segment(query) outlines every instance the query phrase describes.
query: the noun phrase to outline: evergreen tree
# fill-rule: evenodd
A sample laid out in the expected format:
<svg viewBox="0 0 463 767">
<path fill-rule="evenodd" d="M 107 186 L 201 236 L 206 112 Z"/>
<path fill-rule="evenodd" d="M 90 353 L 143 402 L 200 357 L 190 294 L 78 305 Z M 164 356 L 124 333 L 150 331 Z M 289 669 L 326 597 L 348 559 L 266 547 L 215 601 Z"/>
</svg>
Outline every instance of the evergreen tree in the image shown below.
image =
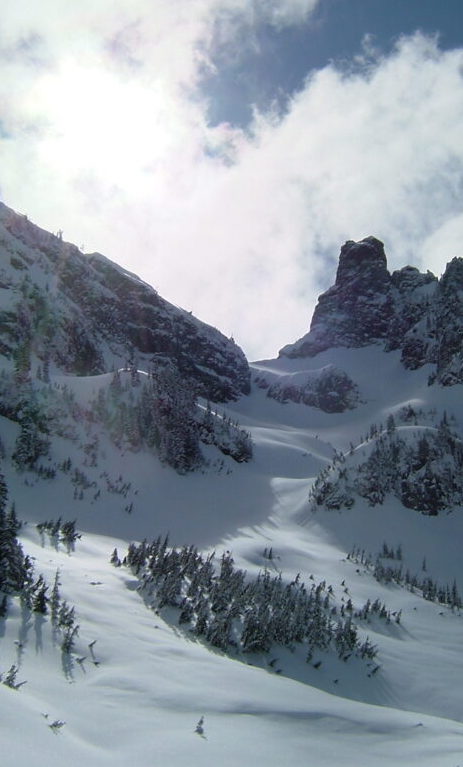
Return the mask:
<svg viewBox="0 0 463 767">
<path fill-rule="evenodd" d="M 46 595 L 48 588 L 42 576 L 40 576 L 36 584 L 33 589 L 34 595 L 32 599 L 32 610 L 43 615 L 47 614 L 48 610 L 47 606 L 49 601 Z"/>
<path fill-rule="evenodd" d="M 7 616 L 8 610 L 8 599 L 6 595 L 4 595 L 0 603 L 0 618 L 4 618 Z"/>
<path fill-rule="evenodd" d="M 76 540 L 80 539 L 81 535 L 75 530 L 76 520 L 75 520 L 62 523 L 59 529 L 61 540 L 67 547 L 68 553 L 74 549 L 75 544 Z"/>
<path fill-rule="evenodd" d="M 180 473 L 185 473 L 200 464 L 202 459 L 199 447 L 199 439 L 197 426 L 195 418 L 196 412 L 196 398 L 195 393 L 191 386 L 180 374 L 174 365 L 170 364 L 156 371 L 151 380 L 151 418 L 156 424 L 158 435 L 158 449 L 160 458 Z"/>
<path fill-rule="evenodd" d="M 4 476 L 0 471 L 0 511 L 3 511 L 6 505 L 8 496 L 8 488 Z"/>
<path fill-rule="evenodd" d="M 110 563 L 117 567 L 121 567 L 121 561 L 118 555 L 118 553 L 117 548 L 115 548 L 112 553 L 110 560 Z"/>
<path fill-rule="evenodd" d="M 50 601 L 50 607 L 51 621 L 53 626 L 56 627 L 58 624 L 60 610 L 61 600 L 59 589 L 60 584 L 59 579 L 59 570 L 57 570 L 55 574 L 54 582 L 51 594 Z"/>
<path fill-rule="evenodd" d="M 36 410 L 29 407 L 22 417 L 19 434 L 15 444 L 15 449 L 12 456 L 13 460 L 19 469 L 30 469 L 34 467 L 39 457 L 47 455 L 49 449 L 49 445 L 48 441 L 39 430 L 39 425 Z"/>
<path fill-rule="evenodd" d="M 11 507 L 9 512 L 5 512 L 5 508 L 7 500 L 7 487 L 3 475 L 0 474 L 0 590 L 7 594 L 21 591 L 23 586 L 26 574 L 24 555 L 22 548 L 16 537 L 19 527 L 14 506 Z"/>
</svg>

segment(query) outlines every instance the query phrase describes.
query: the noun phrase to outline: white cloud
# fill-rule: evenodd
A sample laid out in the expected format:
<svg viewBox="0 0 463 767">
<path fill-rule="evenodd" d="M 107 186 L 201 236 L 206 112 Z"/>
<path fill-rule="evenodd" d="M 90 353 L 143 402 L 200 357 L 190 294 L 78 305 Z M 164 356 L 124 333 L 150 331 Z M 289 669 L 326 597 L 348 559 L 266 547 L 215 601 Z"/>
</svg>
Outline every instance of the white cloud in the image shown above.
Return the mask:
<svg viewBox="0 0 463 767">
<path fill-rule="evenodd" d="M 341 72 L 330 66 L 311 76 L 283 119 L 257 114 L 251 135 L 227 125 L 210 128 L 206 122 L 206 105 L 199 97 L 192 98 L 201 67 L 206 63 L 218 17 L 238 18 L 241 24 L 252 24 L 258 14 L 276 25 L 295 23 L 308 15 L 316 3 L 306 0 L 255 2 L 236 0 L 116 1 L 110 4 L 86 0 L 64 11 L 59 0 L 41 0 L 40 13 L 24 0 L 7 1 L 0 45 L 8 75 L 0 84 L 3 129 L 10 137 L 0 139 L 0 187 L 3 199 L 49 229 L 63 228 L 65 237 L 89 249 L 98 249 L 152 283 L 163 295 L 234 336 L 252 357 L 276 354 L 277 349 L 306 331 L 317 294 L 333 281 L 337 254 L 343 241 L 373 234 L 385 241 L 392 268 L 410 262 L 440 271 L 462 240 L 461 194 L 463 183 L 463 116 L 462 51 L 442 53 L 435 42 L 419 35 L 401 41 L 393 55 L 372 62 L 372 51 L 362 71 Z M 236 35 L 236 26 L 223 34 Z"/>
<path fill-rule="evenodd" d="M 463 257 L 463 214 L 457 214 L 446 219 L 442 225 L 434 230 L 426 239 L 423 244 L 421 255 L 422 264 L 439 277 L 444 270 L 446 265 L 454 256 Z"/>
</svg>

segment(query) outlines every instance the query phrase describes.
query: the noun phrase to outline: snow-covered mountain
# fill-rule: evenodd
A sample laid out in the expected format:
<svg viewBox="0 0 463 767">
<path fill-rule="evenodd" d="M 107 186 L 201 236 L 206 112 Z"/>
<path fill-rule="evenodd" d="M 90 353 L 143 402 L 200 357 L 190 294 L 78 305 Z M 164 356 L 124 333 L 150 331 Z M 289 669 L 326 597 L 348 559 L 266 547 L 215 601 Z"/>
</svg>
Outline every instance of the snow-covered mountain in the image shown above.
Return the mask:
<svg viewBox="0 0 463 767">
<path fill-rule="evenodd" d="M 390 275 L 381 243 L 373 238 L 343 246 L 335 286 L 321 297 L 308 336 L 284 348 L 277 359 L 250 364 L 233 342 L 158 296 L 150 287 L 99 255 L 87 256 L 2 206 L 1 213 L 0 369 L 0 674 L 0 707 L 4 729 L 3 765 L 78 765 L 205 765 L 414 765 L 456 767 L 461 761 L 463 726 L 460 691 L 463 680 L 461 656 L 463 569 L 461 562 L 463 475 L 461 372 L 461 260 L 453 259 L 441 281 L 407 267 Z"/>
<path fill-rule="evenodd" d="M 99 254 L 83 255 L 76 246 L 62 241 L 61 233 L 53 235 L 41 229 L 0 203 L 0 290 L 0 352 L 8 358 L 22 353 L 24 365 L 31 364 L 31 357 L 40 365 L 62 372 L 84 375 L 103 373 L 125 365 L 137 366 L 146 370 L 153 360 L 172 360 L 183 377 L 191 380 L 201 394 L 217 401 L 226 401 L 249 391 L 249 367 L 241 349 L 217 330 L 199 321 L 189 313 L 165 301 L 153 288 Z"/>
<path fill-rule="evenodd" d="M 461 299 L 463 284 L 463 259 L 453 257 L 440 281 L 431 273 L 422 274 L 416 268 L 408 266 L 389 274 L 383 243 L 371 236 L 359 242 L 347 241 L 341 250 L 335 284 L 320 297 L 314 313 L 309 333 L 298 341 L 283 348 L 279 356 L 298 357 L 311 357 L 329 348 L 338 347 L 356 348 L 375 343 L 382 343 L 386 351 L 401 349 L 401 361 L 407 369 L 417 369 L 427 363 L 434 364 L 432 376 L 445 386 L 463 382 L 461 335 L 463 330 L 463 307 Z"/>
</svg>

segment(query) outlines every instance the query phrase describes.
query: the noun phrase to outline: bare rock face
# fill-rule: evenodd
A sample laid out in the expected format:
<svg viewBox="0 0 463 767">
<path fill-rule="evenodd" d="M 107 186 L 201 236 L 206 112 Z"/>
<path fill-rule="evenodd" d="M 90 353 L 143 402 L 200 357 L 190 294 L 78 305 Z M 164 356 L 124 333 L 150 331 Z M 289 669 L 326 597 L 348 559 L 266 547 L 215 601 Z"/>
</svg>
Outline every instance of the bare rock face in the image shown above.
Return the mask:
<svg viewBox="0 0 463 767">
<path fill-rule="evenodd" d="M 18 367 L 34 364 L 78 375 L 91 375 L 105 372 L 128 364 L 147 368 L 170 361 L 200 394 L 214 401 L 227 401 L 249 391 L 250 377 L 248 363 L 241 349 L 216 329 L 166 301 L 150 286 L 99 254 L 85 255 L 76 247 L 41 229 L 0 203 L 0 353 L 8 358 Z"/>
<path fill-rule="evenodd" d="M 326 349 L 338 346 L 355 347 L 364 346 L 386 337 L 392 314 L 392 282 L 387 266 L 383 243 L 372 236 L 359 242 L 347 241 L 341 250 L 335 285 L 321 295 L 314 313 L 309 333 L 296 343 L 283 348 L 279 354 L 291 357 L 310 357 Z"/>
<path fill-rule="evenodd" d="M 438 381 L 444 385 L 450 385 L 463 382 L 463 258 L 453 258 L 447 267 L 440 281 L 436 304 L 434 329 L 435 345 L 436 376 Z"/>
<path fill-rule="evenodd" d="M 463 258 L 453 258 L 440 281 L 430 272 L 422 273 L 414 267 L 408 266 L 389 274 L 383 244 L 372 236 L 358 242 L 347 241 L 341 250 L 335 284 L 320 297 L 314 313 L 309 333 L 296 342 L 281 349 L 280 356 L 296 357 L 312 357 L 325 350 L 337 347 L 357 348 L 374 343 L 382 343 L 385 351 L 400 349 L 402 364 L 409 369 L 416 369 L 428 363 L 435 364 L 435 371 L 431 376 L 430 382 L 436 381 L 445 386 L 463 382 Z"/>
</svg>

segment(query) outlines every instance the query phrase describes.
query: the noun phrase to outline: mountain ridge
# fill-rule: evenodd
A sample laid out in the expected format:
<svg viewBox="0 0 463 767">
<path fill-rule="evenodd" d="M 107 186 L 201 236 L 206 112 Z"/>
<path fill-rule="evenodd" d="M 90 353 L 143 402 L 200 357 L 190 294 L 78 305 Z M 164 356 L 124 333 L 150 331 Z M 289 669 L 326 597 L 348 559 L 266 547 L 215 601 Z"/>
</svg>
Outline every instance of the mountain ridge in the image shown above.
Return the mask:
<svg viewBox="0 0 463 767">
<path fill-rule="evenodd" d="M 463 382 L 463 360 L 460 341 L 463 328 L 463 304 L 460 297 L 463 284 L 463 258 L 453 258 L 439 281 L 431 272 L 423 273 L 409 265 L 390 273 L 387 268 L 387 261 L 383 243 L 372 235 L 358 242 L 348 241 L 341 248 L 335 284 L 319 297 L 308 333 L 293 344 L 288 344 L 280 350 L 279 356 L 296 357 L 312 357 L 331 347 L 342 346 L 355 348 L 374 343 L 382 343 L 386 351 L 400 348 L 402 364 L 409 369 L 415 369 L 429 363 L 436 366 L 429 380 L 448 386 Z"/>
<path fill-rule="evenodd" d="M 305 767 L 314 758 L 318 767 L 398 764 L 454 767 L 460 760 L 463 732 L 461 643 L 463 576 L 460 551 L 463 532 L 463 414 L 460 381 L 444 386 L 436 378 L 437 362 L 405 367 L 402 345 L 387 350 L 386 323 L 356 346 L 331 346 L 310 357 L 290 356 L 250 364 L 252 380 L 235 348 L 183 312 L 203 341 L 176 348 L 174 335 L 162 351 L 144 352 L 146 317 L 160 317 L 161 330 L 172 331 L 178 315 L 131 275 L 98 254 L 85 258 L 57 237 L 37 230 L 12 215 L 12 230 L 0 228 L 1 275 L 0 360 L 0 706 L 5 725 L 5 767 L 29 764 L 33 755 L 38 764 L 100 767 L 170 763 L 174 767 L 210 764 Z M 403 322 L 420 330 L 420 312 L 435 285 L 407 267 L 391 286 L 381 257 L 371 298 L 386 290 L 412 298 Z M 458 363 L 459 261 L 445 279 L 441 293 L 450 296 L 441 364 L 447 371 Z M 72 320 L 97 354 L 83 344 L 76 361 L 62 333 Z M 126 312 L 127 285 L 141 303 L 148 294 L 157 311 Z M 110 307 L 119 306 L 119 321 L 134 320 L 132 328 L 100 327 Z M 346 259 L 341 270 L 342 286 L 355 284 L 358 275 Z M 204 380 L 197 371 L 210 343 L 216 351 Z M 207 402 L 210 394 L 223 398 L 220 406 Z M 230 353 L 230 369 L 220 370 Z"/>
<path fill-rule="evenodd" d="M 153 288 L 99 254 L 83 255 L 76 246 L 62 241 L 62 235 L 52 235 L 0 203 L 0 240 L 2 305 L 9 308 L 0 315 L 0 352 L 11 359 L 21 346 L 25 357 L 33 355 L 40 364 L 55 365 L 57 370 L 83 375 L 103 373 L 127 364 L 141 364 L 147 368 L 152 361 L 170 360 L 201 394 L 215 401 L 225 401 L 249 391 L 249 370 L 247 361 L 241 349 L 223 334 L 161 298 Z"/>
</svg>

